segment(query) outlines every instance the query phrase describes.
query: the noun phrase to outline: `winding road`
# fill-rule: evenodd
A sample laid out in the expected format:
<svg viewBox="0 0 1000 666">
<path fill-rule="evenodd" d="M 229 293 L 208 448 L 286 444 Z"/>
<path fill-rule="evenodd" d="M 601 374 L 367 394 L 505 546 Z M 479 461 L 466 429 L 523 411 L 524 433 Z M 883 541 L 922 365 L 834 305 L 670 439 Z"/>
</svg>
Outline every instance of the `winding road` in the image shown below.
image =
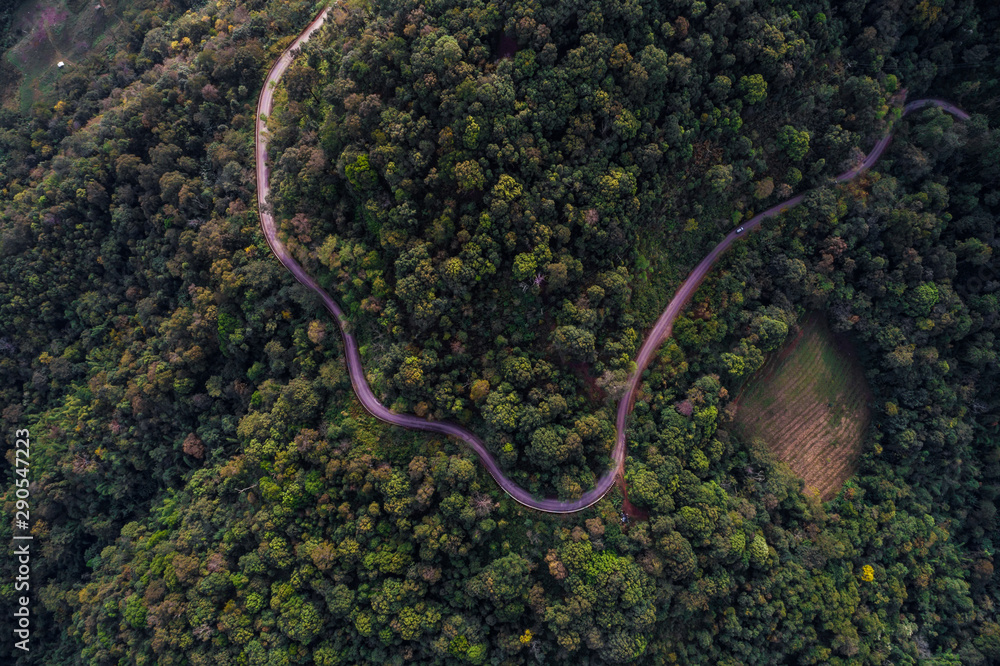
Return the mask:
<svg viewBox="0 0 1000 666">
<path fill-rule="evenodd" d="M 527 507 L 549 513 L 566 514 L 581 511 L 599 502 L 615 483 L 616 477 L 623 469 L 626 452 L 626 428 L 642 373 L 663 341 L 671 335 L 672 325 L 721 254 L 743 235 L 732 230 L 694 269 L 682 284 L 647 336 L 638 353 L 635 370 L 619 403 L 616 421 L 617 438 L 611 455 L 613 463 L 593 487 L 574 500 L 535 497 L 506 477 L 494 457 L 479 437 L 460 425 L 442 421 L 429 421 L 413 415 L 396 413 L 384 406 L 374 395 L 365 376 L 357 341 L 348 329 L 348 323 L 341 308 L 295 260 L 278 237 L 276 224 L 267 202 L 270 187 L 267 150 L 266 116 L 272 110 L 274 88 L 293 60 L 293 53 L 325 22 L 329 7 L 318 14 L 273 65 L 265 80 L 259 97 L 255 133 L 255 148 L 258 206 L 261 229 L 272 252 L 285 268 L 301 283 L 318 295 L 326 309 L 335 317 L 343 336 L 348 370 L 354 391 L 364 408 L 375 417 L 393 425 L 450 436 L 465 442 L 477 455 L 483 465 L 503 490 L 514 500 Z M 857 177 L 877 161 L 891 140 L 891 133 L 884 136 L 859 165 L 837 177 L 835 182 L 845 182 Z M 765 220 L 801 203 L 808 193 L 801 193 L 757 215 L 742 225 L 747 233 Z M 970 118 L 964 111 L 943 100 L 923 99 L 907 103 L 903 110 L 903 115 L 927 106 L 937 106 L 963 120 Z"/>
</svg>

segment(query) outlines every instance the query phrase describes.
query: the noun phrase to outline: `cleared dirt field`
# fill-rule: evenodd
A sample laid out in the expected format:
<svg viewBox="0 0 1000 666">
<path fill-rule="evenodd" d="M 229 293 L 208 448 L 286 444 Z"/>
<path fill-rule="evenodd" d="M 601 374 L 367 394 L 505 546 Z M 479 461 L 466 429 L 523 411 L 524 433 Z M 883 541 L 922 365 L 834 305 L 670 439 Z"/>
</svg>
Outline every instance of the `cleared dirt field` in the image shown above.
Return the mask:
<svg viewBox="0 0 1000 666">
<path fill-rule="evenodd" d="M 801 322 L 801 333 L 783 350 L 773 355 L 742 392 L 737 402 L 736 428 L 746 438 L 758 437 L 805 482 L 805 493 L 818 492 L 823 500 L 831 499 L 855 470 L 864 434 L 871 419 L 867 405 L 870 395 L 861 366 L 850 344 L 830 331 L 823 318 L 813 315 Z"/>
<path fill-rule="evenodd" d="M 74 68 L 77 62 L 93 52 L 99 52 L 109 46 L 122 21 L 117 12 L 118 0 L 28 0 L 17 11 L 11 29 L 20 37 L 19 41 L 4 54 L 5 61 L 0 69 L 0 99 L 5 107 L 27 113 L 35 101 L 52 105 L 58 100 L 55 90 L 56 81 Z M 56 66 L 61 60 L 66 64 L 62 70 Z"/>
</svg>

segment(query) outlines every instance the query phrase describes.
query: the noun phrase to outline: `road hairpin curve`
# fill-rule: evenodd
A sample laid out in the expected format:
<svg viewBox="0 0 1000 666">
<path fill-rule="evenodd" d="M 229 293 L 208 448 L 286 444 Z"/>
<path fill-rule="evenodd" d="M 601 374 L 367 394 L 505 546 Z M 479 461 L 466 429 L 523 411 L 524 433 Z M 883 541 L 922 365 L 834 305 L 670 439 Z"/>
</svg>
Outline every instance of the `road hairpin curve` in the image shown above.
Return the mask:
<svg viewBox="0 0 1000 666">
<path fill-rule="evenodd" d="M 646 337 L 637 355 L 635 371 L 630 376 L 618 406 L 616 421 L 616 441 L 611 454 L 613 463 L 592 488 L 573 501 L 535 497 L 505 476 L 495 458 L 477 435 L 460 425 L 445 421 L 428 421 L 414 415 L 394 413 L 375 397 L 365 376 L 357 342 L 348 329 L 348 321 L 338 303 L 298 264 L 278 237 L 275 220 L 267 204 L 269 181 L 265 119 L 272 109 L 274 88 L 293 60 L 293 53 L 323 25 L 329 11 L 328 7 L 318 14 L 274 63 L 264 81 L 258 101 L 255 131 L 255 150 L 258 208 L 261 229 L 272 252 L 282 265 L 300 282 L 319 296 L 324 306 L 335 318 L 342 334 L 351 384 L 362 406 L 373 416 L 392 425 L 451 436 L 464 442 L 475 452 L 481 463 L 504 491 L 515 501 L 529 508 L 556 514 L 576 513 L 598 503 L 613 486 L 617 475 L 623 471 L 626 451 L 626 427 L 641 377 L 661 343 L 671 335 L 673 323 L 720 256 L 728 247 L 762 222 L 802 203 L 809 191 L 801 193 L 760 213 L 727 234 L 689 274 Z M 835 182 L 841 183 L 853 180 L 873 166 L 887 147 L 892 137 L 891 130 L 858 165 L 836 177 Z M 928 106 L 936 106 L 962 120 L 968 120 L 970 116 L 955 105 L 940 99 L 921 99 L 904 104 L 902 116 Z"/>
</svg>

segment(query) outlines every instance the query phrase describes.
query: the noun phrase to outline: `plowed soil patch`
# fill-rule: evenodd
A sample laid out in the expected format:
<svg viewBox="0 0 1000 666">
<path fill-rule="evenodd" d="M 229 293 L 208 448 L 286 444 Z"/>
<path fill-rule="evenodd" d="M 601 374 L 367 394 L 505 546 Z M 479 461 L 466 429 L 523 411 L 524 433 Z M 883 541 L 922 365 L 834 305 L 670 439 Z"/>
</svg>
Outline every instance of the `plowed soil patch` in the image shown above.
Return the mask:
<svg viewBox="0 0 1000 666">
<path fill-rule="evenodd" d="M 831 499 L 855 471 L 864 435 L 871 419 L 868 404 L 870 392 L 856 354 L 849 342 L 833 334 L 820 316 L 811 316 L 801 323 L 801 331 L 785 349 L 775 354 L 747 385 L 737 400 L 736 426 L 745 438 L 758 437 L 805 482 L 805 493 L 818 492 L 823 500 Z"/>
</svg>

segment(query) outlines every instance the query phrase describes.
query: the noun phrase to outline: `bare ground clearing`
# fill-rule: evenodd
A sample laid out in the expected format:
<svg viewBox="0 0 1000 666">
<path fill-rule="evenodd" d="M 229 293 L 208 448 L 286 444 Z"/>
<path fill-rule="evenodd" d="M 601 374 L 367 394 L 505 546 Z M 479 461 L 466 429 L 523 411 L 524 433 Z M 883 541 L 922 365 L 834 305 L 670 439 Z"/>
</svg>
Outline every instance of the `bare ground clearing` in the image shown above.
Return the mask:
<svg viewBox="0 0 1000 666">
<path fill-rule="evenodd" d="M 823 500 L 830 500 L 854 471 L 871 415 L 867 405 L 870 395 L 857 355 L 848 341 L 832 334 L 822 316 L 811 315 L 801 322 L 801 331 L 785 349 L 773 355 L 742 392 L 737 402 L 736 427 L 744 437 L 762 439 L 779 460 L 786 462 L 795 474 L 804 479 L 806 493 L 818 493 Z"/>
<path fill-rule="evenodd" d="M 4 55 L 5 62 L 0 74 L 0 102 L 7 108 L 27 114 L 35 102 L 51 105 L 58 101 L 56 86 L 59 79 L 68 75 L 77 64 L 92 53 L 100 53 L 110 45 L 122 21 L 118 11 L 119 0 L 29 0 L 18 9 L 11 28 L 21 38 Z M 57 68 L 58 61 L 66 63 L 64 68 Z"/>
</svg>

